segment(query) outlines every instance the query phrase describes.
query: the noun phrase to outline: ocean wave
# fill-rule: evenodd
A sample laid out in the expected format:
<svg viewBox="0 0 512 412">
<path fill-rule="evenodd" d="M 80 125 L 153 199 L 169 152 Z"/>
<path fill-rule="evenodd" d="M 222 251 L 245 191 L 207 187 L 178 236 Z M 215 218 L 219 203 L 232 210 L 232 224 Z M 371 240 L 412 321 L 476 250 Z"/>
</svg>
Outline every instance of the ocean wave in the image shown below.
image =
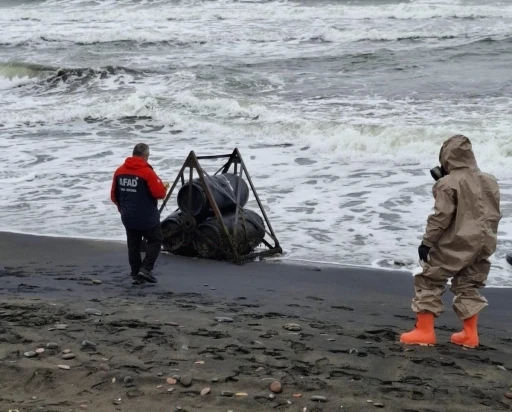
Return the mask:
<svg viewBox="0 0 512 412">
<path fill-rule="evenodd" d="M 66 68 L 41 65 L 32 63 L 16 62 L 11 62 L 7 63 L 0 63 L 0 79 L 9 80 L 12 87 L 16 87 L 27 84 L 55 85 L 62 82 L 66 83 L 78 81 L 84 83 L 92 79 L 105 79 L 110 76 L 114 76 L 123 74 L 135 77 L 139 77 L 144 75 L 144 73 L 130 68 L 119 66 L 106 66 L 98 69 L 90 68 Z"/>
<path fill-rule="evenodd" d="M 213 45 L 221 46 L 261 44 L 290 44 L 307 42 L 318 43 L 342 43 L 346 44 L 354 42 L 426 42 L 432 43 L 436 41 L 454 40 L 459 39 L 463 41 L 496 43 L 503 42 L 510 42 L 510 33 L 469 33 L 463 28 L 458 29 L 447 27 L 445 32 L 433 33 L 429 28 L 421 29 L 374 29 L 369 30 L 349 29 L 336 25 L 332 25 L 291 36 L 287 33 L 270 32 L 246 33 L 242 36 L 226 32 L 204 35 L 192 33 L 190 38 L 163 33 L 146 33 L 142 32 L 132 33 L 93 33 L 77 36 L 73 39 L 67 36 L 57 35 L 36 36 L 11 42 L 0 42 L 0 46 L 17 47 L 40 45 L 55 43 L 73 44 L 80 46 L 100 45 L 112 47 L 118 46 L 124 49 L 153 46 L 160 48 L 185 48 L 193 46 Z"/>
<path fill-rule="evenodd" d="M 322 3 L 322 7 L 313 7 L 290 1 L 282 1 L 248 2 L 217 0 L 205 2 L 201 1 L 182 3 L 174 3 L 165 0 L 152 2 L 151 7 L 144 3 L 127 5 L 119 2 L 103 2 L 92 6 L 90 1 L 74 3 L 54 3 L 46 2 L 43 11 L 39 8 L 7 8 L 3 13 L 5 21 L 50 21 L 56 23 L 72 20 L 95 23 L 117 21 L 171 21 L 210 20 L 214 21 L 223 20 L 255 21 L 259 19 L 288 21 L 292 20 L 333 19 L 365 20 L 370 19 L 418 20 L 439 19 L 465 19 L 469 20 L 493 18 L 512 18 L 512 6 L 491 4 L 483 5 L 449 4 L 402 3 L 377 5 L 337 4 Z M 59 7 L 59 13 L 55 13 L 54 7 Z"/>
<path fill-rule="evenodd" d="M 428 100 L 414 102 L 410 100 L 393 100 L 352 96 L 318 101 L 319 107 L 339 107 L 343 115 L 337 120 L 329 120 L 321 115 L 317 119 L 314 101 L 309 103 L 309 111 L 302 113 L 299 109 L 280 104 L 261 104 L 238 100 L 234 98 L 209 98 L 186 91 L 175 90 L 163 97 L 138 91 L 130 94 L 112 95 L 106 94 L 100 98 L 89 98 L 77 102 L 76 97 L 55 95 L 55 104 L 44 95 L 45 102 L 40 105 L 34 104 L 0 115 L 0 123 L 9 127 L 32 124 L 64 124 L 79 120 L 92 123 L 138 124 L 150 121 L 153 126 L 172 126 L 184 131 L 197 124 L 208 125 L 201 133 L 211 133 L 208 127 L 224 127 L 230 130 L 229 134 L 243 136 L 254 141 L 299 144 L 318 154 L 340 161 L 360 161 L 387 162 L 399 159 L 422 163 L 426 153 L 435 157 L 442 141 L 451 134 L 467 133 L 478 148 L 487 169 L 501 176 L 512 176 L 512 142 L 509 137 L 509 123 L 507 115 L 512 100 L 505 98 L 445 101 Z M 372 124 L 365 116 L 370 111 L 378 118 L 378 123 Z M 476 110 L 482 113 L 478 119 L 473 116 Z M 486 117 L 484 107 L 490 116 Z M 445 121 L 448 116 L 452 121 Z"/>
<path fill-rule="evenodd" d="M 85 46 L 102 44 L 114 46 L 143 46 L 183 47 L 208 44 L 261 43 L 303 41 L 334 42 L 347 43 L 353 41 L 403 41 L 442 40 L 474 35 L 487 36 L 510 34 L 510 22 L 505 19 L 512 19 L 512 6 L 472 6 L 448 4 L 437 4 L 407 3 L 380 5 L 324 4 L 320 7 L 311 7 L 291 2 L 244 3 L 225 1 L 193 2 L 189 5 L 154 1 L 149 8 L 148 4 L 131 5 L 102 2 L 95 6 L 64 2 L 56 13 L 51 2 L 43 10 L 39 7 L 27 8 L 6 8 L 0 16 L 0 23 L 5 29 L 0 35 L 0 45 L 8 47 L 61 44 Z M 494 19 L 481 24 L 471 24 L 463 20 Z M 441 18 L 447 22 L 437 22 Z"/>
</svg>

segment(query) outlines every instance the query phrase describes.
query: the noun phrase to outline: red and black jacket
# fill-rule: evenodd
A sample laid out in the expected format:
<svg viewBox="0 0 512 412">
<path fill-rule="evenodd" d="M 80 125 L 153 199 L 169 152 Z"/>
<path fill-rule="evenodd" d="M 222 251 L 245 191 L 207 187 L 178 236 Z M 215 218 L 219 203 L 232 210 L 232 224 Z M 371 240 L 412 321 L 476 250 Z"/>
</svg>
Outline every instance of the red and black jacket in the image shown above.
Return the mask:
<svg viewBox="0 0 512 412">
<path fill-rule="evenodd" d="M 154 227 L 160 224 L 160 217 L 157 206 L 158 200 L 166 197 L 166 188 L 151 166 L 143 159 L 139 157 L 128 157 L 123 165 L 118 168 L 114 175 L 111 191 L 111 200 L 117 205 L 121 215 L 122 222 L 127 229 L 142 230 L 146 230 Z"/>
</svg>

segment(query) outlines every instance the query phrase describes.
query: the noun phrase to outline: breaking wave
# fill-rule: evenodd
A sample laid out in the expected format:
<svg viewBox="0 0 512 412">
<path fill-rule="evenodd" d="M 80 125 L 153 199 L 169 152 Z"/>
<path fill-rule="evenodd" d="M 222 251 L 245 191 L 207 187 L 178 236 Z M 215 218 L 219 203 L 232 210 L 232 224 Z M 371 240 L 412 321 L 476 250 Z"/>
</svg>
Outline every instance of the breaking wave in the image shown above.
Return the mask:
<svg viewBox="0 0 512 412">
<path fill-rule="evenodd" d="M 133 69 L 119 66 L 108 66 L 96 69 L 90 68 L 66 68 L 41 65 L 30 63 L 0 63 L 0 78 L 4 80 L 4 85 L 8 83 L 5 80 L 10 81 L 11 87 L 18 87 L 27 84 L 56 85 L 60 83 L 80 82 L 82 85 L 92 79 L 105 79 L 110 76 L 114 76 L 123 74 L 135 77 L 144 75 L 144 73 Z"/>
</svg>

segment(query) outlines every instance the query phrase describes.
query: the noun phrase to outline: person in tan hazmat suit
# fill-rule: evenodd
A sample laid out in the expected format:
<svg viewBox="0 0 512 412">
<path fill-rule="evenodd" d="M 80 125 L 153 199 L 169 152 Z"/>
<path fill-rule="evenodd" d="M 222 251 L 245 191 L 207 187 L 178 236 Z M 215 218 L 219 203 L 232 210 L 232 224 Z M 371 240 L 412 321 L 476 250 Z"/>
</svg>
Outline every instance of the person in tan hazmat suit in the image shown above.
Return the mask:
<svg viewBox="0 0 512 412">
<path fill-rule="evenodd" d="M 439 158 L 441 166 L 431 170 L 432 175 L 437 181 L 432 189 L 435 200 L 434 213 L 428 217 L 426 231 L 419 249 L 420 262 L 423 268 L 422 272 L 414 277 L 415 294 L 411 308 L 418 314 L 415 330 L 401 335 L 400 342 L 408 344 L 432 345 L 436 343 L 434 320 L 443 313 L 443 304 L 441 298 L 448 280 L 452 279 L 450 290 L 454 293 L 453 309 L 463 322 L 463 330 L 452 335 L 451 342 L 458 345 L 469 347 L 477 347 L 479 343 L 477 328 L 478 313 L 489 303 L 477 290 L 484 287 L 491 266 L 488 259 L 496 250 L 498 224 L 501 219 L 499 185 L 494 177 L 479 170 L 475 158 L 470 140 L 461 134 L 448 139 L 441 148 Z"/>
</svg>

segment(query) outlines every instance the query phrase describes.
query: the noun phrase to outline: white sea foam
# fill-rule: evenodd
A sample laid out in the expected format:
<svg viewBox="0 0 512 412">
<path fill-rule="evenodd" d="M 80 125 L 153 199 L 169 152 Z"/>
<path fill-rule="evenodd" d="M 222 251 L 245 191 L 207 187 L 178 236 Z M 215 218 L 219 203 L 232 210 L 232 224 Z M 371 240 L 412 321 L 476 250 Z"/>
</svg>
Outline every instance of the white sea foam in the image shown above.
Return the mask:
<svg viewBox="0 0 512 412">
<path fill-rule="evenodd" d="M 481 29 L 481 25 L 471 20 L 477 18 L 494 19 L 490 35 L 510 34 L 510 25 L 505 19 L 512 18 L 512 5 L 461 6 L 457 4 L 438 4 L 406 3 L 376 6 L 335 5 L 335 4 L 313 7 L 286 2 L 274 2 L 243 4 L 236 2 L 201 2 L 185 5 L 179 4 L 171 5 L 167 1 L 152 3 L 152 7 L 146 7 L 142 4 L 118 5 L 103 2 L 94 6 L 89 1 L 83 6 L 72 2 L 56 3 L 47 2 L 44 8 L 22 7 L 2 10 L 0 21 L 4 29 L 0 35 L 0 43 L 17 45 L 26 43 L 47 44 L 56 42 L 90 44 L 121 41 L 131 41 L 143 43 L 159 42 L 184 43 L 229 43 L 234 41 L 273 42 L 297 39 L 324 38 L 329 41 L 342 42 L 365 40 L 394 40 L 406 37 L 422 38 L 426 37 L 439 38 L 458 36 L 463 32 L 468 35 Z M 437 19 L 452 19 L 451 23 L 443 26 L 427 20 Z M 209 27 L 207 31 L 201 30 L 206 23 Z"/>
</svg>

